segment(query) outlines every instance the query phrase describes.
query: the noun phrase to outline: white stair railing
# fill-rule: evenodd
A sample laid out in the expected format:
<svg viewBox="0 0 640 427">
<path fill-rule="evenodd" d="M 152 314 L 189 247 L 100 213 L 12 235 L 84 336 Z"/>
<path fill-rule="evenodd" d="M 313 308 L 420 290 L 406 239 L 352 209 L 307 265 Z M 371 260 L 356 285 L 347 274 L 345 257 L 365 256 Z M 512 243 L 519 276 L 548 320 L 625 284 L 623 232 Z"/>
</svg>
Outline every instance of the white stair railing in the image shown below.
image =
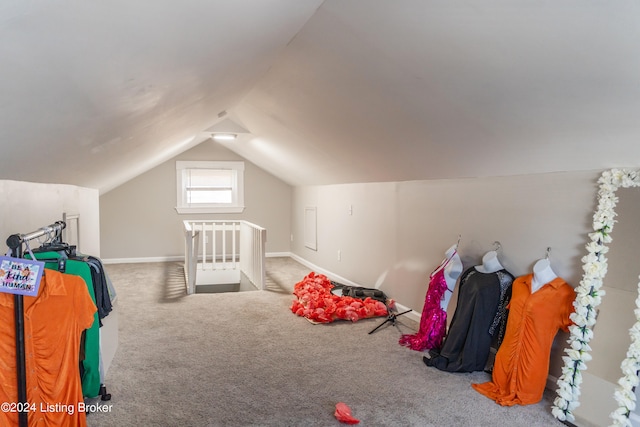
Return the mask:
<svg viewBox="0 0 640 427">
<path fill-rule="evenodd" d="M 240 236 L 241 240 L 240 249 L 240 266 L 241 270 L 254 285 L 259 289 L 264 290 L 266 281 L 265 274 L 265 255 L 266 229 L 245 221 L 240 224 Z"/>
<path fill-rule="evenodd" d="M 184 265 L 186 284 L 188 294 L 194 293 L 197 285 L 204 284 L 211 285 L 240 283 L 241 274 L 245 275 L 250 282 L 259 289 L 264 289 L 265 279 L 264 264 L 266 236 L 266 229 L 245 221 L 200 220 L 183 220 L 185 235 L 185 260 Z"/>
<path fill-rule="evenodd" d="M 187 292 L 187 294 L 195 293 L 197 263 L 198 259 L 198 249 L 200 233 L 199 231 L 194 229 L 188 221 L 184 221 L 185 235 L 185 252 L 184 269 Z"/>
</svg>

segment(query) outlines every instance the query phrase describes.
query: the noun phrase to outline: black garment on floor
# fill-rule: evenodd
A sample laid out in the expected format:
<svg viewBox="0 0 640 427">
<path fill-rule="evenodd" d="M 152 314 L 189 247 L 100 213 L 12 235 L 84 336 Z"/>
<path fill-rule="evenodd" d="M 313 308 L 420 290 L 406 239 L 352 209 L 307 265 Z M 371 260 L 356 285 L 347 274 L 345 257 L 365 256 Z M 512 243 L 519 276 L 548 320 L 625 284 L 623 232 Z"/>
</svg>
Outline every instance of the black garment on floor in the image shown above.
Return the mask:
<svg viewBox="0 0 640 427">
<path fill-rule="evenodd" d="M 513 275 L 505 270 L 492 273 L 480 273 L 473 267 L 465 271 L 461 276 L 458 292 L 457 306 L 446 337 L 440 349 L 433 349 L 429 351 L 430 358 L 424 357 L 424 363 L 444 371 L 455 372 L 470 372 L 484 370 L 486 366 L 492 344 L 498 347 L 504 334 L 504 327 L 506 323 L 506 308 L 511 295 L 511 285 L 514 279 Z"/>
<path fill-rule="evenodd" d="M 381 302 L 384 304 L 386 304 L 388 298 L 384 292 L 374 288 L 367 288 L 355 286 L 349 286 L 337 283 L 338 282 L 331 281 L 331 284 L 335 287 L 332 289 L 341 290 L 341 296 L 348 296 L 364 300 L 367 298 L 370 298 Z"/>
</svg>

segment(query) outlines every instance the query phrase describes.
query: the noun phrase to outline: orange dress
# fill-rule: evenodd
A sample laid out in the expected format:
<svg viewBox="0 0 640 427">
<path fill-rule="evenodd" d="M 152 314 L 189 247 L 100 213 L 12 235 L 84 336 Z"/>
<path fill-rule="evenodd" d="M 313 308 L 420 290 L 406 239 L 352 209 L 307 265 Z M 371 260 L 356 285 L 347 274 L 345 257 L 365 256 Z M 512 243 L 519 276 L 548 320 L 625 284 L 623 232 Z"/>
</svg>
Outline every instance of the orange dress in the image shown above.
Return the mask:
<svg viewBox="0 0 640 427">
<path fill-rule="evenodd" d="M 83 400 L 79 369 L 79 351 L 81 332 L 91 326 L 97 309 L 90 296 L 84 280 L 80 277 L 45 269 L 37 297 L 23 296 L 27 398 L 29 404 L 28 427 L 86 427 L 86 416 L 80 404 Z M 14 296 L 6 293 L 0 293 L 0 342 L 0 402 L 17 403 L 16 347 L 14 321 Z M 15 407 L 9 407 L 9 412 L 0 411 L 0 426 L 18 426 L 18 413 L 14 412 Z"/>
<path fill-rule="evenodd" d="M 497 353 L 492 375 L 492 381 L 480 384 L 472 384 L 473 389 L 494 400 L 500 405 L 507 406 L 533 404 L 539 402 L 542 398 L 548 374 L 551 347 L 556 334 L 559 329 L 567 331 L 571 321 L 568 316 L 573 312 L 574 291 L 562 278 L 556 278 L 542 287 L 532 294 L 531 289 L 532 274 L 516 278 L 513 284 L 507 326 L 504 339 Z"/>
</svg>

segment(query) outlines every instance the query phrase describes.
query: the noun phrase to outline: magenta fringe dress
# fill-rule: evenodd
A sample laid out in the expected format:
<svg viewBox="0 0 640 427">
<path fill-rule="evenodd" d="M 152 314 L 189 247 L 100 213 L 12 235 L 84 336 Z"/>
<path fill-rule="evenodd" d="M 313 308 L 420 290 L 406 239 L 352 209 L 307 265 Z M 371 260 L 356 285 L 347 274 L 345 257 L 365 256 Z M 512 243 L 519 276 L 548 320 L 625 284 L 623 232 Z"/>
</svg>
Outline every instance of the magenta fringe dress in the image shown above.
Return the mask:
<svg viewBox="0 0 640 427">
<path fill-rule="evenodd" d="M 415 334 L 406 334 L 401 336 L 398 343 L 417 351 L 422 351 L 440 348 L 446 333 L 446 325 L 447 315 L 445 310 L 441 306 L 441 301 L 448 290 L 444 274 L 444 268 L 452 258 L 448 258 L 445 262 L 430 275 L 430 283 L 426 294 L 424 306 L 422 311 L 419 331 Z"/>
</svg>

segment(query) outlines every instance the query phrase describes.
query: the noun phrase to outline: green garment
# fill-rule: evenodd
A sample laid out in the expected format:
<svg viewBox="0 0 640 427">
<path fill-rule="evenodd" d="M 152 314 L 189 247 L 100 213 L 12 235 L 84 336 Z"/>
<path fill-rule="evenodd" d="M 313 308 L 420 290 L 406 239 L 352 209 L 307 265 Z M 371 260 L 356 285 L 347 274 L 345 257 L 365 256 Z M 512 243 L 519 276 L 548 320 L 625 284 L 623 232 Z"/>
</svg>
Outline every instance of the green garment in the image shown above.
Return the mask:
<svg viewBox="0 0 640 427">
<path fill-rule="evenodd" d="M 84 342 L 85 346 L 83 365 L 82 388 L 84 397 L 89 398 L 94 398 L 99 396 L 101 381 L 99 368 L 100 362 L 99 327 L 100 324 L 97 311 L 94 315 L 94 320 L 91 327 L 86 330 L 85 338 Z M 90 295 L 95 305 L 96 301 L 91 272 L 91 267 L 85 262 L 71 259 L 67 259 L 66 264 L 65 273 L 73 275 L 80 276 L 85 282 Z M 51 269 L 58 270 L 58 262 L 48 260 L 58 260 L 66 257 L 59 253 L 51 251 L 52 252 L 40 252 L 34 254 L 37 260 L 45 261 L 45 267 Z"/>
</svg>

